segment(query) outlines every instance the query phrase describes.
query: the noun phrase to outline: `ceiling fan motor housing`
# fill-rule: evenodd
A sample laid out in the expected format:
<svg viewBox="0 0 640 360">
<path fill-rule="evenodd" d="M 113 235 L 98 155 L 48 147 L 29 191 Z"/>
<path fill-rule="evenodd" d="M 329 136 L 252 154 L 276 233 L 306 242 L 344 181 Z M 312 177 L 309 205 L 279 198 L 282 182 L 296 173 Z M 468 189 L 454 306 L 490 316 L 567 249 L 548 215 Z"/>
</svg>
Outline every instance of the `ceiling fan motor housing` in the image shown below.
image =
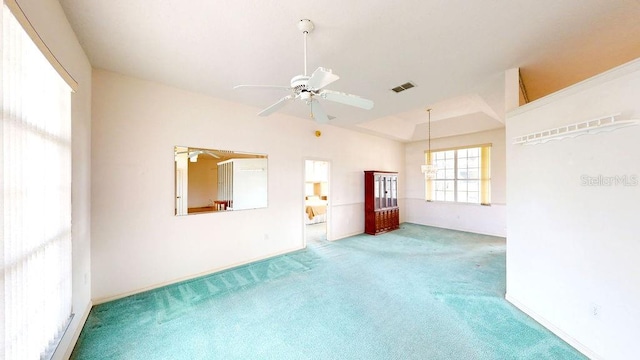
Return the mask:
<svg viewBox="0 0 640 360">
<path fill-rule="evenodd" d="M 298 93 L 303 90 L 307 89 L 308 80 L 311 77 L 303 75 L 299 75 L 294 77 L 291 80 L 291 88 L 297 93 Z"/>
</svg>

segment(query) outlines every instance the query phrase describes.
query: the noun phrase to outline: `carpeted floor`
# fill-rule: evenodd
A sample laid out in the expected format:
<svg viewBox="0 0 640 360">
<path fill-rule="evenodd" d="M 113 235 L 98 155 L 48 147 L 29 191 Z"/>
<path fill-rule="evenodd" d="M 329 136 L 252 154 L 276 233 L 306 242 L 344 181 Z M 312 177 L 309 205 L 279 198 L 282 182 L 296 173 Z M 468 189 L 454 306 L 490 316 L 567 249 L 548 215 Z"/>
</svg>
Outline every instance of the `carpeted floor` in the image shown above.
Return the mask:
<svg viewBox="0 0 640 360">
<path fill-rule="evenodd" d="M 314 243 L 318 243 L 327 240 L 326 233 L 326 223 L 319 223 L 315 224 L 305 225 L 305 234 L 306 244 L 311 245 Z"/>
<path fill-rule="evenodd" d="M 96 306 L 92 310 L 71 359 L 435 359 L 585 359 L 582 355 L 505 301 L 505 239 L 404 223 L 398 231 L 378 236 L 360 235 L 334 242 L 323 240 L 309 242 L 307 249 Z"/>
</svg>

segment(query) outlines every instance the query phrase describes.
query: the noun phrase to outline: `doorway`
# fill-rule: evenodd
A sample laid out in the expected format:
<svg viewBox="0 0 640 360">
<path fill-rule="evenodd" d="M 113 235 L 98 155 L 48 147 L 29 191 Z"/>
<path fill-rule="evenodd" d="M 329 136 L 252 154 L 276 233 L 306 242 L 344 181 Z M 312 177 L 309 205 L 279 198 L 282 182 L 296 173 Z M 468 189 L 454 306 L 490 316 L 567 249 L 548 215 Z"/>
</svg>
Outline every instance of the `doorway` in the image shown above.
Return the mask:
<svg viewBox="0 0 640 360">
<path fill-rule="evenodd" d="M 304 234 L 305 246 L 322 243 L 327 241 L 328 225 L 329 218 L 328 214 L 329 188 L 329 174 L 330 162 L 321 160 L 305 160 L 304 199 Z"/>
</svg>

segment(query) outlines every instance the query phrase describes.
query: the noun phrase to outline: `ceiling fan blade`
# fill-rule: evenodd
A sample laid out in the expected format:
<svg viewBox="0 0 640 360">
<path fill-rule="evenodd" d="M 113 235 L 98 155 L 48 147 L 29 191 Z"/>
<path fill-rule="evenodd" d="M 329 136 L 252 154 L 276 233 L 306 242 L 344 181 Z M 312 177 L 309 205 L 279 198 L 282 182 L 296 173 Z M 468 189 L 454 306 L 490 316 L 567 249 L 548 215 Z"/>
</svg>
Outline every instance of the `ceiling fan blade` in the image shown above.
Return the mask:
<svg viewBox="0 0 640 360">
<path fill-rule="evenodd" d="M 314 99 L 314 100 L 311 101 L 310 105 L 312 117 L 315 120 L 319 123 L 326 123 L 329 121 L 329 117 L 326 114 L 318 101 Z"/>
<path fill-rule="evenodd" d="M 287 104 L 287 102 L 294 99 L 295 95 L 291 94 L 282 98 L 277 102 L 275 103 L 258 113 L 258 116 L 267 116 L 275 112 Z"/>
<path fill-rule="evenodd" d="M 238 85 L 233 87 L 233 89 L 250 88 L 269 89 L 291 90 L 291 88 L 286 86 L 268 85 Z"/>
<path fill-rule="evenodd" d="M 219 156 L 211 151 L 205 150 L 204 149 L 203 154 L 206 154 L 214 158 L 219 159 L 220 159 L 220 156 Z"/>
<path fill-rule="evenodd" d="M 357 107 L 368 110 L 372 109 L 375 103 L 371 100 L 367 99 L 354 95 L 335 91 L 327 90 L 323 90 L 318 94 L 324 99 L 348 105 Z"/>
<path fill-rule="evenodd" d="M 318 90 L 330 84 L 339 79 L 339 76 L 332 73 L 332 70 L 327 68 L 319 67 L 314 71 L 309 79 L 307 84 L 307 88 L 311 90 Z"/>
</svg>

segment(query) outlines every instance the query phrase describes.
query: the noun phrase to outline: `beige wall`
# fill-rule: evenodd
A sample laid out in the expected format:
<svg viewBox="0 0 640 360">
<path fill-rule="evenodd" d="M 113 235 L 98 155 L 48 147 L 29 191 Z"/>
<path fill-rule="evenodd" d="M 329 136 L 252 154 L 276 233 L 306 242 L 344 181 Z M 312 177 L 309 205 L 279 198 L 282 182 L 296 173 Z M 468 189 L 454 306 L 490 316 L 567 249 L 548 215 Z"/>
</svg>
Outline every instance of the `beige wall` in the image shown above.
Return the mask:
<svg viewBox="0 0 640 360">
<path fill-rule="evenodd" d="M 94 154 L 92 166 L 92 254 L 93 298 L 100 301 L 289 251 L 303 248 L 304 194 L 304 159 L 321 159 L 331 161 L 329 222 L 328 235 L 331 240 L 363 232 L 363 171 L 373 169 L 402 171 L 404 164 L 403 144 L 327 125 L 319 125 L 310 120 L 275 114 L 266 118 L 256 117 L 257 109 L 101 70 L 93 70 L 93 145 Z M 217 149 L 230 149 L 269 155 L 268 192 L 268 208 L 264 209 L 203 214 L 195 216 L 174 217 L 174 162 L 173 149 L 175 145 Z M 313 134 L 318 128 L 324 134 L 318 138 Z"/>
<path fill-rule="evenodd" d="M 91 97 L 92 93 L 91 74 L 91 66 L 75 36 L 57 0 L 18 0 L 19 4 L 38 33 L 58 60 L 78 83 L 78 91 L 72 95 L 71 105 L 72 110 L 72 273 L 73 312 L 75 316 L 53 358 L 59 360 L 68 356 L 83 324 L 90 307 L 91 280 L 90 237 L 91 228 L 90 217 L 91 199 L 90 195 L 91 157 Z"/>
</svg>

